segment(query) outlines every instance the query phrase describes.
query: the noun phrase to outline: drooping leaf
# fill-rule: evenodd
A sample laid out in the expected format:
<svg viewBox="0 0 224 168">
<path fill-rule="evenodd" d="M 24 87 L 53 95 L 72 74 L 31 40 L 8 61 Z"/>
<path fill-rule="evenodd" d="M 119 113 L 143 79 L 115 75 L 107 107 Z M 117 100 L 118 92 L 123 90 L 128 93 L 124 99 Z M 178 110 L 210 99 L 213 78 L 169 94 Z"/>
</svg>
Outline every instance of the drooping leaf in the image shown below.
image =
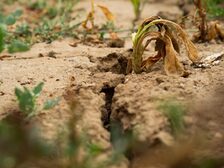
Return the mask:
<svg viewBox="0 0 224 168">
<path fill-rule="evenodd" d="M 88 29 L 88 26 L 87 25 L 89 21 L 91 24 L 91 28 L 94 28 L 94 18 L 95 10 L 94 6 L 95 4 L 94 0 L 91 0 L 91 10 L 88 14 L 85 20 L 83 21 L 82 26 L 86 29 Z"/>
<path fill-rule="evenodd" d="M 200 59 L 198 52 L 195 46 L 192 42 L 188 37 L 185 31 L 177 24 L 171 21 L 163 19 L 156 19 L 158 20 L 153 20 L 148 26 L 147 24 L 147 28 L 148 28 L 153 25 L 158 24 L 163 24 L 169 27 L 178 34 L 178 38 L 179 36 L 180 40 L 182 40 L 184 45 L 185 45 L 188 55 L 189 59 L 193 62 L 195 63 L 199 61 Z"/>
<path fill-rule="evenodd" d="M 181 76 L 184 75 L 185 72 L 182 64 L 180 64 L 180 63 L 177 57 L 178 57 L 178 53 L 175 50 L 171 40 L 169 36 L 164 36 L 165 46 L 166 56 L 165 54 L 164 61 L 164 67 L 166 74 L 171 75 L 171 74 L 173 75 L 177 74 Z"/>
<path fill-rule="evenodd" d="M 97 5 L 101 10 L 104 14 L 108 21 L 114 21 L 114 16 L 110 10 L 106 7 L 101 5 Z"/>
<path fill-rule="evenodd" d="M 163 19 L 157 16 L 155 16 L 147 19 L 140 25 L 136 34 L 133 38 L 133 45 L 132 64 L 134 72 L 139 74 L 142 70 L 146 70 L 152 66 L 156 62 L 161 58 L 164 58 L 165 62 L 165 70 L 167 74 L 173 74 L 186 75 L 182 65 L 180 63 L 177 58 L 177 56 L 180 50 L 179 48 L 180 44 L 179 43 L 179 39 L 184 44 L 190 60 L 195 63 L 199 62 L 200 58 L 197 50 L 195 46 L 189 39 L 185 31 L 177 24 L 171 21 Z M 158 51 L 157 55 L 153 57 L 150 57 L 145 60 L 142 59 L 144 51 L 148 45 L 154 39 L 156 42 L 155 50 Z M 150 38 L 146 42 L 146 44 L 143 44 L 145 38 Z"/>
</svg>

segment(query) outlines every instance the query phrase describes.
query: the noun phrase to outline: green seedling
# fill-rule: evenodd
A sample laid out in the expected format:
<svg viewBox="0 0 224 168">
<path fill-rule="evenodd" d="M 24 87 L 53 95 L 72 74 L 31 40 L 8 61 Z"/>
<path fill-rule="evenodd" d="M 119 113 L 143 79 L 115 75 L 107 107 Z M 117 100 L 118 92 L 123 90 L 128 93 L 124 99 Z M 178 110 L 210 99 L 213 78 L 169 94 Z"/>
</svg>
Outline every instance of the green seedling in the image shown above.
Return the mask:
<svg viewBox="0 0 224 168">
<path fill-rule="evenodd" d="M 208 14 L 210 15 L 208 16 L 215 17 L 220 17 L 224 16 L 224 8 L 220 5 L 223 5 L 224 1 L 222 0 L 205 0 L 205 2 Z"/>
<path fill-rule="evenodd" d="M 168 119 L 169 120 L 172 131 L 174 134 L 175 135 L 179 134 L 180 133 L 184 130 L 184 114 L 185 114 L 183 106 L 182 106 L 176 102 L 172 101 L 167 101 L 169 102 L 165 102 L 159 106 L 159 108 Z"/>
<path fill-rule="evenodd" d="M 42 10 L 47 6 L 47 2 L 43 0 L 38 0 L 33 2 L 32 1 L 29 5 L 29 8 L 32 10 Z"/>
<path fill-rule="evenodd" d="M 34 115 L 36 113 L 37 109 L 37 104 L 36 100 L 40 94 L 42 90 L 44 83 L 39 83 L 32 91 L 25 87 L 24 88 L 23 90 L 22 90 L 18 88 L 15 89 L 15 93 L 17 97 L 19 104 L 20 111 L 24 113 L 25 115 L 29 117 Z"/>
<path fill-rule="evenodd" d="M 15 24 L 17 19 L 22 15 L 22 10 L 16 10 L 16 11 L 12 13 L 7 16 L 5 16 L 0 13 L 0 24 L 11 25 Z"/>
<path fill-rule="evenodd" d="M 47 110 L 51 109 L 59 103 L 60 99 L 61 98 L 58 98 L 54 99 L 45 101 L 43 108 L 43 110 Z"/>
<path fill-rule="evenodd" d="M 19 40 L 13 40 L 8 46 L 8 51 L 9 53 L 22 52 L 28 51 L 30 49 L 29 46 L 26 46 L 28 45 Z"/>
<path fill-rule="evenodd" d="M 184 69 L 183 65 L 179 62 L 178 57 L 180 50 L 180 42 L 176 39 L 179 39 L 184 44 L 190 60 L 195 63 L 199 61 L 198 51 L 193 43 L 189 40 L 185 31 L 177 24 L 171 21 L 163 19 L 157 16 L 155 16 L 145 20 L 139 27 L 137 33 L 133 34 L 133 39 L 132 37 L 133 44 L 133 48 L 132 59 L 127 69 L 127 73 L 133 69 L 135 73 L 140 73 L 143 71 L 147 71 L 157 62 L 161 59 L 165 60 L 164 61 L 164 69 L 167 75 L 175 75 L 186 76 L 188 73 Z M 143 60 L 143 55 L 145 50 L 151 41 L 155 41 L 156 45 L 155 46 L 155 51 L 157 51 L 157 55 L 153 57 L 149 57 L 145 60 Z M 144 39 L 148 39 L 145 44 L 144 43 Z"/>
<path fill-rule="evenodd" d="M 37 103 L 37 99 L 39 96 L 43 88 L 44 83 L 42 82 L 38 84 L 34 89 L 30 90 L 28 88 L 24 87 L 23 90 L 16 88 L 15 91 L 16 96 L 19 103 L 19 108 L 21 112 L 25 114 L 28 118 L 33 116 L 39 113 L 40 111 L 38 108 Z M 44 110 L 48 110 L 52 108 L 59 103 L 60 98 L 58 98 L 54 100 L 47 100 L 44 104 L 42 109 Z"/>
<path fill-rule="evenodd" d="M 18 39 L 15 40 L 15 35 L 7 30 L 8 26 L 14 25 L 15 24 L 17 19 L 22 15 L 22 11 L 20 10 L 16 10 L 16 11 L 12 13 L 7 16 L 0 14 L 0 52 L 2 52 L 6 47 L 8 50 L 8 52 L 12 53 L 17 52 L 21 52 L 29 50 L 29 46 L 25 43 L 22 41 Z"/>
<path fill-rule="evenodd" d="M 135 16 L 135 20 L 138 20 L 140 18 L 141 10 L 140 8 L 141 4 L 141 0 L 131 0 L 134 10 Z"/>
<path fill-rule="evenodd" d="M 31 35 L 32 35 L 31 29 L 29 25 L 26 23 L 22 23 L 21 25 L 17 25 L 16 28 L 15 33 L 17 36 L 24 37 Z"/>
</svg>

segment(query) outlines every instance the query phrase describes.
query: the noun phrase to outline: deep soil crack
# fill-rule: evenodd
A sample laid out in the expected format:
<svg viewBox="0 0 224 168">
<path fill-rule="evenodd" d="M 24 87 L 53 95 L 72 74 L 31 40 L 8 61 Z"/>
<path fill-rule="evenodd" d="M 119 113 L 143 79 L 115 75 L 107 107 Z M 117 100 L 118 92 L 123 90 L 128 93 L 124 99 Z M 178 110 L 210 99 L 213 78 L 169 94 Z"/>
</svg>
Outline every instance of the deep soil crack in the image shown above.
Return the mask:
<svg viewBox="0 0 224 168">
<path fill-rule="evenodd" d="M 110 117 L 112 110 L 112 102 L 115 90 L 115 87 L 112 87 L 104 86 L 101 91 L 101 92 L 105 93 L 105 105 L 103 109 L 102 110 L 102 115 L 101 119 L 103 123 L 103 126 L 106 128 L 108 128 L 110 123 Z"/>
</svg>

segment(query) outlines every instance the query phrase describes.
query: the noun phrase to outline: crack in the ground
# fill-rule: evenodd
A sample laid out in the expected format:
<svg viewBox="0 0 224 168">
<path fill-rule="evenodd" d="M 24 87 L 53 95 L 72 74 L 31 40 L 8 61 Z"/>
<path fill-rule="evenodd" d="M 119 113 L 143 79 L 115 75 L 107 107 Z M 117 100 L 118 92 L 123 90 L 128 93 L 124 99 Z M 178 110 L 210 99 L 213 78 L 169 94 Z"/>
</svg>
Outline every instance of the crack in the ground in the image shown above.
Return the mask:
<svg viewBox="0 0 224 168">
<path fill-rule="evenodd" d="M 112 102 L 115 90 L 115 87 L 104 86 L 101 91 L 101 92 L 105 93 L 105 105 L 103 109 L 102 110 L 102 115 L 101 119 L 103 123 L 103 126 L 106 128 L 108 128 L 110 123 L 110 117 L 112 110 Z"/>
</svg>

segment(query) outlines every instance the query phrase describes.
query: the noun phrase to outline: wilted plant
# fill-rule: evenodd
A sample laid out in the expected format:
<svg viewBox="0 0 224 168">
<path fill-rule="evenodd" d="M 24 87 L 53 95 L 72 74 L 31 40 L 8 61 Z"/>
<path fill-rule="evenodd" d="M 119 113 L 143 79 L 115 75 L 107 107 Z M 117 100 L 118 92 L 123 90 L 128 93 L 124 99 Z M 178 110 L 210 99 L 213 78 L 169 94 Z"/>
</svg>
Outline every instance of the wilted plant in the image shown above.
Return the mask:
<svg viewBox="0 0 224 168">
<path fill-rule="evenodd" d="M 110 36 L 108 46 L 111 47 L 121 47 L 124 45 L 124 41 L 120 39 L 115 31 L 115 18 L 112 12 L 105 6 L 97 4 L 95 4 L 94 0 L 91 0 L 91 10 L 88 14 L 86 18 L 83 22 L 82 25 L 85 30 L 85 35 L 89 34 L 92 35 L 96 35 L 97 38 L 89 38 L 92 39 L 92 42 L 98 42 L 96 43 L 102 42 L 103 39 L 104 41 L 104 36 L 107 32 Z M 104 15 L 106 19 L 106 23 L 101 26 L 95 25 L 95 13 L 96 9 L 95 7 L 99 8 L 102 12 Z M 89 22 L 89 26 L 88 24 Z"/>
<path fill-rule="evenodd" d="M 89 29 L 94 29 L 95 27 L 94 21 L 95 19 L 95 4 L 94 0 L 91 0 L 91 10 L 88 14 L 86 20 L 82 23 L 84 24 L 82 24 L 84 28 Z M 98 8 L 101 9 L 101 10 L 105 16 L 108 22 L 112 22 L 113 24 L 114 20 L 114 16 L 110 10 L 106 7 L 101 5 L 97 5 Z M 91 27 L 88 27 L 87 25 L 89 21 L 91 25 Z"/>
<path fill-rule="evenodd" d="M 199 57 L 198 52 L 194 44 L 189 40 L 185 31 L 177 24 L 171 21 L 163 19 L 157 16 L 155 16 L 147 19 L 142 23 L 138 29 L 137 33 L 133 35 L 133 48 L 132 59 L 127 69 L 129 72 L 133 69 L 135 73 L 139 73 L 149 70 L 152 66 L 154 64 L 163 58 L 164 60 L 164 67 L 166 74 L 170 75 L 173 74 L 177 74 L 181 76 L 188 75 L 184 69 L 183 65 L 179 62 L 178 58 L 179 52 L 179 48 L 180 44 L 177 39 L 181 40 L 185 47 L 188 54 L 188 58 L 194 63 L 199 62 Z M 155 50 L 157 51 L 157 55 L 153 57 L 149 57 L 149 58 L 143 61 L 143 54 L 149 43 L 155 39 Z M 146 38 L 149 38 L 144 45 L 143 43 Z"/>
<path fill-rule="evenodd" d="M 199 23 L 198 27 L 199 29 L 199 33 L 197 33 L 194 37 L 194 41 L 199 42 L 205 42 L 210 41 L 214 39 L 214 40 L 219 39 L 223 41 L 224 41 L 224 29 L 218 21 L 215 21 L 207 22 L 206 14 L 206 9 L 205 5 L 202 0 L 194 0 L 194 3 L 198 11 L 199 19 Z M 209 2 L 208 0 L 207 3 Z"/>
</svg>

